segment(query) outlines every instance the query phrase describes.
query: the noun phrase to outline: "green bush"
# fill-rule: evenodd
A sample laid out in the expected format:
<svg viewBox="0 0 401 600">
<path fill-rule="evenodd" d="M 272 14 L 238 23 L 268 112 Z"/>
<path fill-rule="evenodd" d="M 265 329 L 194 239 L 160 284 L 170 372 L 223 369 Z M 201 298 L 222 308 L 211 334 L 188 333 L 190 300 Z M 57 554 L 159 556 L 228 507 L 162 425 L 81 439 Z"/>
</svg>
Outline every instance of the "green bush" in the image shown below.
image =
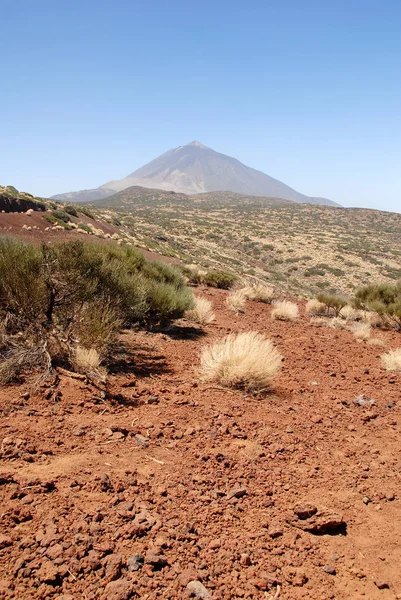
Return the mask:
<svg viewBox="0 0 401 600">
<path fill-rule="evenodd" d="M 68 214 L 72 216 L 77 217 L 78 215 L 76 208 L 73 206 L 69 205 L 64 207 L 64 211 Z"/>
<path fill-rule="evenodd" d="M 326 305 L 328 309 L 330 309 L 335 312 L 336 316 L 339 315 L 343 307 L 347 305 L 348 301 L 345 297 L 335 294 L 322 293 L 317 295 L 317 300 L 322 303 Z"/>
<path fill-rule="evenodd" d="M 52 211 L 52 216 L 56 219 L 65 223 L 69 223 L 71 220 L 69 216 L 64 210 L 56 209 Z"/>
<path fill-rule="evenodd" d="M 78 209 L 78 211 L 86 216 L 91 219 L 95 219 L 95 215 L 88 209 L 85 207 L 79 206 Z"/>
<path fill-rule="evenodd" d="M 35 364 L 46 364 L 45 358 L 53 347 L 51 358 L 58 361 L 63 360 L 68 363 L 77 344 L 86 348 L 93 348 L 104 355 L 122 325 L 154 326 L 182 316 L 186 310 L 192 307 L 192 295 L 178 271 L 162 263 L 148 263 L 142 254 L 133 248 L 124 248 L 113 244 L 103 245 L 72 241 L 49 246 L 45 245 L 38 247 L 10 239 L 0 238 L 0 317 L 10 324 L 8 335 L 18 334 L 20 344 L 29 342 L 28 347 Z M 11 374 L 10 360 L 15 362 L 16 353 L 11 356 L 0 349 L 0 362 L 8 361 L 5 373 Z M 18 360 L 31 364 L 24 353 L 20 354 Z"/>
<path fill-rule="evenodd" d="M 362 288 L 357 291 L 354 303 L 357 308 L 375 312 L 379 314 L 388 325 L 395 327 L 401 330 L 401 280 L 394 284 L 373 284 Z"/>
<path fill-rule="evenodd" d="M 237 280 L 237 277 L 229 273 L 222 271 L 211 271 L 202 276 L 202 282 L 208 286 L 227 290 L 231 288 Z"/>
</svg>

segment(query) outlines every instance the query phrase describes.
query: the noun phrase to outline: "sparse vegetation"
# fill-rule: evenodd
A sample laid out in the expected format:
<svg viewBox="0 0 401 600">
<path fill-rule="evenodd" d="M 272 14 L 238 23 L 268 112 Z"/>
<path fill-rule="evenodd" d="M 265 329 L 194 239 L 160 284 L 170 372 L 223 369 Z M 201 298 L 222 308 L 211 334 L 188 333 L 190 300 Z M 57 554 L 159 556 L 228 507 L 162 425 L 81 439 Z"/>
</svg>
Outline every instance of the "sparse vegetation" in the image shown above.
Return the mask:
<svg viewBox="0 0 401 600">
<path fill-rule="evenodd" d="M 185 316 L 187 319 L 203 325 L 212 323 L 215 319 L 215 315 L 213 309 L 212 303 L 207 299 L 199 296 L 195 296 L 194 301 L 194 306 L 191 310 L 186 311 Z"/>
<path fill-rule="evenodd" d="M 357 290 L 355 302 L 357 308 L 372 311 L 378 314 L 384 323 L 391 327 L 401 330 L 401 280 L 395 284 L 386 284 L 370 285 Z"/>
<path fill-rule="evenodd" d="M 292 321 L 296 320 L 298 318 L 299 314 L 298 306 L 294 303 L 289 301 L 280 301 L 274 303 L 273 308 L 271 312 L 271 317 L 273 320 Z"/>
<path fill-rule="evenodd" d="M 329 311 L 327 305 L 320 301 L 316 299 L 311 299 L 306 303 L 305 310 L 306 314 L 313 317 L 318 316 L 327 316 Z"/>
<path fill-rule="evenodd" d="M 381 355 L 381 361 L 384 368 L 388 371 L 394 370 L 397 371 L 401 371 L 401 348 L 394 349 L 396 350 L 391 350 L 385 354 Z"/>
<path fill-rule="evenodd" d="M 226 304 L 228 309 L 234 312 L 245 312 L 245 304 L 247 297 L 244 292 L 244 288 L 239 288 L 241 289 L 234 290 L 229 293 L 226 299 Z"/>
<path fill-rule="evenodd" d="M 201 369 L 203 377 L 207 380 L 213 381 L 223 386 L 237 388 L 243 388 L 247 390 L 258 391 L 264 390 L 269 388 L 274 377 L 280 369 L 282 358 L 279 352 L 265 336 L 256 332 L 241 333 L 229 335 L 204 348 L 201 357 Z"/>
<path fill-rule="evenodd" d="M 334 312 L 336 316 L 340 315 L 341 311 L 347 304 L 347 299 L 341 295 L 322 293 L 317 296 L 317 300 L 326 306 L 328 310 L 330 310 Z"/>
<path fill-rule="evenodd" d="M 55 361 L 72 365 L 76 346 L 97 350 L 98 356 L 105 355 L 121 325 L 141 324 L 145 326 L 154 326 L 182 316 L 192 305 L 192 296 L 179 273 L 163 266 L 147 262 L 142 254 L 135 250 L 111 245 L 103 246 L 78 242 L 67 242 L 50 247 L 43 244 L 40 248 L 11 239 L 0 238 L 0 315 L 7 324 L 1 357 L 5 371 L 3 381 L 8 381 L 12 362 L 15 366 L 15 375 L 31 364 L 47 364 L 50 369 Z"/>
</svg>

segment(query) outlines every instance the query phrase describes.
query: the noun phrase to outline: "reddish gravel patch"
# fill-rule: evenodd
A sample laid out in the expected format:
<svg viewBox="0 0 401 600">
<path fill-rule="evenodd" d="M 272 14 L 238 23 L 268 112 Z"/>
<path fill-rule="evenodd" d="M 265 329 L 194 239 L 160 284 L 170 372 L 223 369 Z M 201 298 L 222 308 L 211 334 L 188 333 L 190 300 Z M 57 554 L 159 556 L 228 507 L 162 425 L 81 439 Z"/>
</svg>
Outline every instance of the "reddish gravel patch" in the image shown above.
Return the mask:
<svg viewBox="0 0 401 600">
<path fill-rule="evenodd" d="M 205 328 L 203 336 L 187 323 L 167 334 L 124 333 L 121 341 L 133 355 L 116 356 L 110 382 L 116 400 L 101 400 L 98 390 L 81 381 L 62 376 L 59 397 L 46 399 L 46 388 L 34 394 L 27 383 L 0 391 L 1 433 L 0 493 L 2 497 L 0 547 L 0 598 L 118 599 L 137 598 L 150 600 L 210 597 L 215 600 L 279 598 L 286 600 L 367 599 L 372 600 L 401 598 L 400 411 L 401 376 L 382 371 L 378 357 L 383 349 L 357 342 L 350 332 L 312 326 L 304 316 L 296 323 L 272 322 L 267 305 L 248 303 L 246 315 L 233 315 L 224 308 L 225 291 L 203 290 L 213 303 L 218 320 Z M 265 331 L 286 358 L 271 395 L 255 397 L 236 391 L 225 391 L 199 381 L 196 370 L 202 345 L 230 331 Z M 388 347 L 400 346 L 400 333 L 380 332 Z M 376 400 L 372 407 L 355 405 L 353 400 L 361 395 Z"/>
</svg>

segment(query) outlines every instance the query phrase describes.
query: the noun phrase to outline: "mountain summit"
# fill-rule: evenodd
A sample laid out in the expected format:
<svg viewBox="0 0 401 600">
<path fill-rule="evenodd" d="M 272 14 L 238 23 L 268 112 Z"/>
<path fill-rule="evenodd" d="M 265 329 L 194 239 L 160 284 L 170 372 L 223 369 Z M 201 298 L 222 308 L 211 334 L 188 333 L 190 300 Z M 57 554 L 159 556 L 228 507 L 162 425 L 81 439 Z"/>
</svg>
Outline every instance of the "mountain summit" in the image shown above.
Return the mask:
<svg viewBox="0 0 401 600">
<path fill-rule="evenodd" d="M 91 201 L 107 197 L 132 186 L 136 186 L 178 192 L 186 194 L 195 194 L 218 191 L 228 191 L 240 194 L 278 198 L 300 203 L 327 204 L 336 204 L 330 200 L 305 196 L 279 181 L 262 172 L 249 167 L 232 157 L 219 153 L 197 141 L 193 141 L 188 144 L 168 151 L 122 179 L 108 182 L 96 189 L 57 195 L 52 198 L 68 201 Z"/>
</svg>

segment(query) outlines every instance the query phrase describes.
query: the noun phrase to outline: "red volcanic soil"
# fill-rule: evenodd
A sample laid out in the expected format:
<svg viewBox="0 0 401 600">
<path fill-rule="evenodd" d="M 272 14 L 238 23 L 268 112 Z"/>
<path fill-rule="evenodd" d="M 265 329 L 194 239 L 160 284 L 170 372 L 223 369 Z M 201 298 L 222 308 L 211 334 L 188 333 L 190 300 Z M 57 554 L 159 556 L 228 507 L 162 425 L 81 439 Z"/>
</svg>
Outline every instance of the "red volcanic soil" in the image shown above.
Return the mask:
<svg viewBox="0 0 401 600">
<path fill-rule="evenodd" d="M 386 372 L 380 366 L 381 348 L 357 342 L 350 332 L 311 325 L 305 316 L 293 323 L 270 321 L 270 306 L 248 302 L 246 315 L 234 315 L 225 310 L 225 291 L 202 290 L 213 302 L 217 320 L 202 331 L 185 322 L 164 334 L 124 333 L 110 367 L 110 399 L 88 382 L 61 375 L 58 391 L 43 387 L 34 391 L 30 382 L 0 390 L 1 436 L 0 598 L 37 598 L 122 600 L 133 597 L 149 600 L 180 598 L 314 600 L 385 600 L 401 598 L 401 495 L 400 478 L 401 374 Z M 202 345 L 228 332 L 255 330 L 267 333 L 286 358 L 271 394 L 255 396 L 200 382 L 197 371 Z M 388 349 L 401 345 L 399 332 L 379 332 Z M 353 403 L 361 395 L 375 400 L 372 406 Z"/>
</svg>

